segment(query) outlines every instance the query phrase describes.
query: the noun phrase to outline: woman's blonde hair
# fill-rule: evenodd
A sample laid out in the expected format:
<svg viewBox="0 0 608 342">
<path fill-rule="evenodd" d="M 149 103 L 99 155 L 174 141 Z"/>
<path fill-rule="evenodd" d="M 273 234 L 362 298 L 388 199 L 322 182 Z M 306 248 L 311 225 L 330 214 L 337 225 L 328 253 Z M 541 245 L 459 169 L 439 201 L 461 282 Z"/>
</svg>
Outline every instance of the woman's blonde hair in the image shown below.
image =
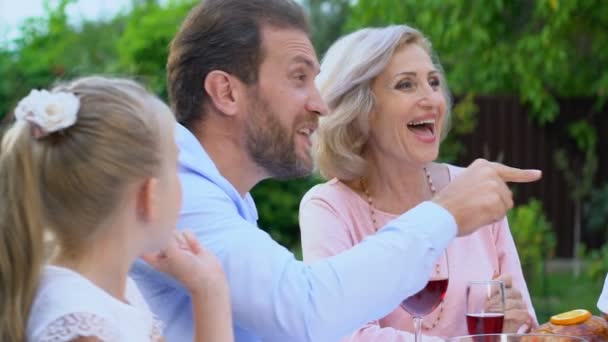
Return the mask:
<svg viewBox="0 0 608 342">
<path fill-rule="evenodd" d="M 333 44 L 326 53 L 321 66 L 321 71 L 316 80 L 317 85 L 323 98 L 329 106 L 330 114 L 321 118 L 313 147 L 313 153 L 316 168 L 324 178 L 337 178 L 343 180 L 353 180 L 363 176 L 367 167 L 367 163 L 362 154 L 369 137 L 369 115 L 374 107 L 375 100 L 371 87 L 373 80 L 386 68 L 395 52 L 405 45 L 416 44 L 423 48 L 429 55 L 442 77 L 441 88 L 445 98 L 448 118 L 451 106 L 451 100 L 441 65 L 433 53 L 429 40 L 419 31 L 406 25 L 396 25 L 383 28 L 369 28 L 358 30 L 343 37 Z M 441 133 L 443 138 L 448 132 L 447 123 Z"/>
<path fill-rule="evenodd" d="M 49 232 L 56 238 L 58 248 L 75 253 L 96 236 L 98 229 L 121 205 L 127 185 L 144 178 L 159 175 L 161 167 L 161 123 L 158 108 L 154 106 L 153 96 L 132 80 L 86 77 L 55 87 L 51 92 L 67 92 L 75 95 L 80 103 L 76 121 L 72 126 L 40 138 L 33 136 L 30 124 L 19 120 L 7 131 L 2 140 L 0 155 L 0 259 L 0 341 L 23 341 L 30 308 L 34 297 L 45 256 L 44 235 Z"/>
</svg>

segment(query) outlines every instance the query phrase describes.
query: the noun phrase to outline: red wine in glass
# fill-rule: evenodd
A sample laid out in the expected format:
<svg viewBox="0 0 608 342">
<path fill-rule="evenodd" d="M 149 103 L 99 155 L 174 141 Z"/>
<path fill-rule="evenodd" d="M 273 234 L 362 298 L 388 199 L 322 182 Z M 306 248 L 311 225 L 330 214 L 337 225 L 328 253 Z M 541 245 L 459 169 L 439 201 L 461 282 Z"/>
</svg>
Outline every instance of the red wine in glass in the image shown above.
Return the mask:
<svg viewBox="0 0 608 342">
<path fill-rule="evenodd" d="M 498 334 L 503 332 L 504 313 L 480 313 L 478 314 L 467 314 L 466 317 L 468 330 L 469 334 L 473 335 L 482 334 Z"/>
<path fill-rule="evenodd" d="M 445 297 L 448 286 L 448 279 L 438 279 L 434 280 L 430 280 L 425 287 L 419 292 L 403 301 L 401 305 L 404 309 L 414 317 L 423 317 L 433 311 L 441 302 Z"/>
<path fill-rule="evenodd" d="M 483 335 L 473 337 L 473 342 L 494 342 L 496 335 L 486 336 L 483 334 L 498 334 L 502 333 L 504 319 L 505 305 L 505 299 L 504 282 L 497 280 L 487 280 L 483 281 L 469 281 L 467 285 L 466 296 L 467 305 L 466 318 L 468 330 L 471 335 Z"/>
</svg>

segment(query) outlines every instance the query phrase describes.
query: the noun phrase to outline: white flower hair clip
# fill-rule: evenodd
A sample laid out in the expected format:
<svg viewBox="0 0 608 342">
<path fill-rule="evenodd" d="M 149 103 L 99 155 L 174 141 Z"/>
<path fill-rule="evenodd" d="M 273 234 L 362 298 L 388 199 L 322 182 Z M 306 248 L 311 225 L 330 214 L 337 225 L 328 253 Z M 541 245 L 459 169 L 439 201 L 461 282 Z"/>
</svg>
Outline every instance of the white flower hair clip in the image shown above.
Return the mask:
<svg viewBox="0 0 608 342">
<path fill-rule="evenodd" d="M 49 92 L 46 90 L 33 90 L 19 102 L 15 110 L 15 116 L 17 120 L 29 123 L 31 127 L 32 136 L 37 139 L 44 137 L 54 132 L 59 131 L 73 125 L 76 121 L 77 115 L 80 105 L 80 100 L 74 94 L 65 92 Z"/>
</svg>

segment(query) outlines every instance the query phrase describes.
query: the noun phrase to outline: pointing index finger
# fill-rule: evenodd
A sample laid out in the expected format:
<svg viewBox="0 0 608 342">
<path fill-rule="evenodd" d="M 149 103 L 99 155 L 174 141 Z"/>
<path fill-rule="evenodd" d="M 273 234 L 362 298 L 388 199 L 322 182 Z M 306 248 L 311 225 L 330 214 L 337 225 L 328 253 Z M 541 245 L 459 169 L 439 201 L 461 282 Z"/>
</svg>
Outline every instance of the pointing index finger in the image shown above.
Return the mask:
<svg viewBox="0 0 608 342">
<path fill-rule="evenodd" d="M 506 182 L 510 182 L 523 183 L 533 182 L 539 180 L 542 176 L 542 171 L 534 169 L 522 169 L 511 167 L 498 163 L 493 162 L 492 165 L 498 173 L 501 178 Z"/>
</svg>

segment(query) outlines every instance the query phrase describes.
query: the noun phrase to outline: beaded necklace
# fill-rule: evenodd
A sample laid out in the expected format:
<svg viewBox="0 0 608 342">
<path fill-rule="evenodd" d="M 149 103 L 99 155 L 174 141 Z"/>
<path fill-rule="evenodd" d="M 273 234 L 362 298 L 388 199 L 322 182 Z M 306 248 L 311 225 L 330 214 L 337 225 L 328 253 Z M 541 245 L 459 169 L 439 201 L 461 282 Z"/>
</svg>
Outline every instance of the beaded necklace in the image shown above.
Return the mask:
<svg viewBox="0 0 608 342">
<path fill-rule="evenodd" d="M 374 208 L 373 199 L 368 190 L 366 186 L 363 177 L 360 180 L 360 185 L 367 198 L 370 214 L 374 229 L 376 232 L 379 229 L 376 218 L 376 212 Z M 443 299 L 439 307 L 439 312 L 436 317 L 435 321 L 429 326 L 423 323 L 422 326 L 423 329 L 428 331 L 434 329 L 438 324 L 440 320 L 445 306 Z M 433 183 L 430 173 L 425 166 L 424 170 L 427 180 L 432 196 L 436 195 L 436 188 Z M 437 264 L 436 266 L 436 272 L 439 272 Z"/>
</svg>

